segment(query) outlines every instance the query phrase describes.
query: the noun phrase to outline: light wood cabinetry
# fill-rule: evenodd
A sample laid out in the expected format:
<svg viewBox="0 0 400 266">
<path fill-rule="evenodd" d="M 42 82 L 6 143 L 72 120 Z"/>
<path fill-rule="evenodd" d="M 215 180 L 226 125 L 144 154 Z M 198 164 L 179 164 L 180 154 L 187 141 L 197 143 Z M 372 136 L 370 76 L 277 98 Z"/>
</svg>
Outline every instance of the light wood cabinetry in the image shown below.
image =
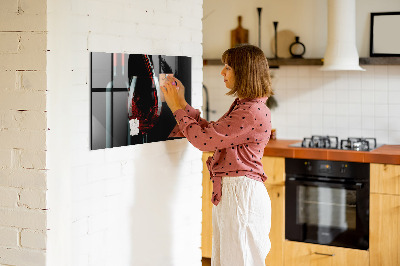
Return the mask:
<svg viewBox="0 0 400 266">
<path fill-rule="evenodd" d="M 370 208 L 370 246 L 369 251 L 289 241 L 285 240 L 285 158 L 264 156 L 262 162 L 268 178 L 265 184 L 271 199 L 272 209 L 272 216 L 270 238 L 272 246 L 266 260 L 266 266 L 319 265 L 367 266 L 389 266 L 400 265 L 400 165 L 378 164 L 371 163 L 370 174 L 371 183 Z M 213 155 L 207 151 L 203 156 L 203 204 L 202 209 L 203 213 L 202 230 L 202 256 L 208 258 L 212 255 L 212 205 L 211 201 L 212 187 L 208 170 L 205 163 L 208 157 Z"/>
<path fill-rule="evenodd" d="M 285 241 L 284 245 L 285 247 L 284 251 L 285 255 L 284 266 L 347 266 L 364 266 L 369 265 L 369 255 L 368 251 L 337 247 L 303 243 L 291 241 Z"/>
<path fill-rule="evenodd" d="M 202 199 L 202 241 L 201 239 L 202 245 L 202 257 L 211 258 L 212 252 L 212 207 L 213 205 L 211 201 L 212 191 L 212 183 L 210 180 L 210 175 L 206 163 L 208 157 L 214 154 L 210 152 L 204 152 L 202 156 L 203 166 L 203 179 L 202 184 L 203 188 Z"/>
<path fill-rule="evenodd" d="M 370 189 L 371 193 L 380 193 L 385 194 L 400 195 L 400 165 L 380 164 L 376 164 L 370 163 Z"/>
<path fill-rule="evenodd" d="M 269 236 L 271 243 L 271 249 L 266 259 L 266 266 L 270 266 L 283 265 L 284 236 L 285 230 L 284 226 L 285 224 L 284 220 L 285 216 L 285 186 L 284 188 L 285 180 L 285 158 L 264 156 L 262 159 L 263 168 L 268 178 L 265 183 L 271 202 L 271 230 Z"/>
<path fill-rule="evenodd" d="M 371 164 L 371 172 L 370 176 L 371 182 L 370 211 L 370 266 L 389 266 L 400 265 L 400 179 L 400 165 L 378 164 Z"/>
<path fill-rule="evenodd" d="M 266 258 L 266 266 L 270 266 L 283 265 L 284 236 L 285 232 L 284 224 L 284 219 L 285 215 L 284 212 L 285 208 L 284 204 L 285 194 L 284 195 L 285 190 L 284 186 L 272 185 L 265 184 L 271 201 L 271 228 L 269 236 L 271 243 L 271 249 L 268 254 Z"/>
</svg>

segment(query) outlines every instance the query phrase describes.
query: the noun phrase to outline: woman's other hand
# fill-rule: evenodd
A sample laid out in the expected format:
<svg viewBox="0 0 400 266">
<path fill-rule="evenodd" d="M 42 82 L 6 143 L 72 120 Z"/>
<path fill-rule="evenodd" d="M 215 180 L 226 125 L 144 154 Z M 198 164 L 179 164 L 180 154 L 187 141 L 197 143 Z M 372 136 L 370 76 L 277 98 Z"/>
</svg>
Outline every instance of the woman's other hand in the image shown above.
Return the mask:
<svg viewBox="0 0 400 266">
<path fill-rule="evenodd" d="M 183 109 L 185 108 L 187 103 L 186 102 L 184 96 L 184 91 L 185 89 L 181 82 L 177 79 L 169 76 L 166 81 L 165 84 L 161 88 L 168 106 L 171 110 L 173 114 L 177 109 Z"/>
<path fill-rule="evenodd" d="M 172 76 L 168 76 L 169 80 L 171 80 L 171 82 L 175 82 L 178 88 L 178 95 L 180 100 L 180 104 L 183 108 L 186 107 L 187 103 L 185 99 L 185 88 L 181 82 L 181 81 L 176 78 Z"/>
</svg>

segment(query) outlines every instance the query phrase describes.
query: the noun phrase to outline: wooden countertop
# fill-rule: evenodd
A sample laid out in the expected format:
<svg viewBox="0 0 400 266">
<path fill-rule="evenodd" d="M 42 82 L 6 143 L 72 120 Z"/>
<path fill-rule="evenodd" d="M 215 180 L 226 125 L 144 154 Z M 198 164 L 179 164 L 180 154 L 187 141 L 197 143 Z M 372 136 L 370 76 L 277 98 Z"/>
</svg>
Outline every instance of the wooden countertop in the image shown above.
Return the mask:
<svg viewBox="0 0 400 266">
<path fill-rule="evenodd" d="M 290 147 L 289 145 L 302 141 L 300 140 L 270 140 L 264 151 L 264 156 L 271 156 L 291 158 L 311 159 L 322 160 L 347 161 L 356 162 L 374 163 L 395 164 L 400 164 L 400 145 L 384 145 L 378 148 L 368 152 L 362 151 L 340 150 L 310 148 Z"/>
</svg>

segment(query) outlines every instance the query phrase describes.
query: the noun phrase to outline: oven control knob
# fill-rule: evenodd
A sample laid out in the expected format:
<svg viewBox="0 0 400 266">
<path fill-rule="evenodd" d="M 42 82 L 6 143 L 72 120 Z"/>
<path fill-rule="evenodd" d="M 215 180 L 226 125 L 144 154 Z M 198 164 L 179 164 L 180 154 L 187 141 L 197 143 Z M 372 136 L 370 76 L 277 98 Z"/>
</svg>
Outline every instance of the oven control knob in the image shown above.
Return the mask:
<svg viewBox="0 0 400 266">
<path fill-rule="evenodd" d="M 345 173 L 347 168 L 347 164 L 342 164 L 340 171 L 341 174 L 344 174 Z"/>
<path fill-rule="evenodd" d="M 305 167 L 307 171 L 311 171 L 312 169 L 311 162 L 305 162 Z"/>
</svg>

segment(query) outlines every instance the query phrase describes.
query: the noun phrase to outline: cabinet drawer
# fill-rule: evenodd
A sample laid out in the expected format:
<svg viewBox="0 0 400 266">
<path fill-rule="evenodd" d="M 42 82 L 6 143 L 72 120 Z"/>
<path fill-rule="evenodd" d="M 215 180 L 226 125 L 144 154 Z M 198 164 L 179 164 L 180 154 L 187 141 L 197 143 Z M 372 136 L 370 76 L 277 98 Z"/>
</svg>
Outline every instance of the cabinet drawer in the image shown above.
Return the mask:
<svg viewBox="0 0 400 266">
<path fill-rule="evenodd" d="M 321 265 L 326 266 L 364 266 L 369 265 L 369 255 L 368 251 L 345 248 L 328 246 L 297 242 L 289 241 L 285 240 L 285 247 L 284 255 L 285 259 L 285 266 L 317 266 Z"/>
</svg>

